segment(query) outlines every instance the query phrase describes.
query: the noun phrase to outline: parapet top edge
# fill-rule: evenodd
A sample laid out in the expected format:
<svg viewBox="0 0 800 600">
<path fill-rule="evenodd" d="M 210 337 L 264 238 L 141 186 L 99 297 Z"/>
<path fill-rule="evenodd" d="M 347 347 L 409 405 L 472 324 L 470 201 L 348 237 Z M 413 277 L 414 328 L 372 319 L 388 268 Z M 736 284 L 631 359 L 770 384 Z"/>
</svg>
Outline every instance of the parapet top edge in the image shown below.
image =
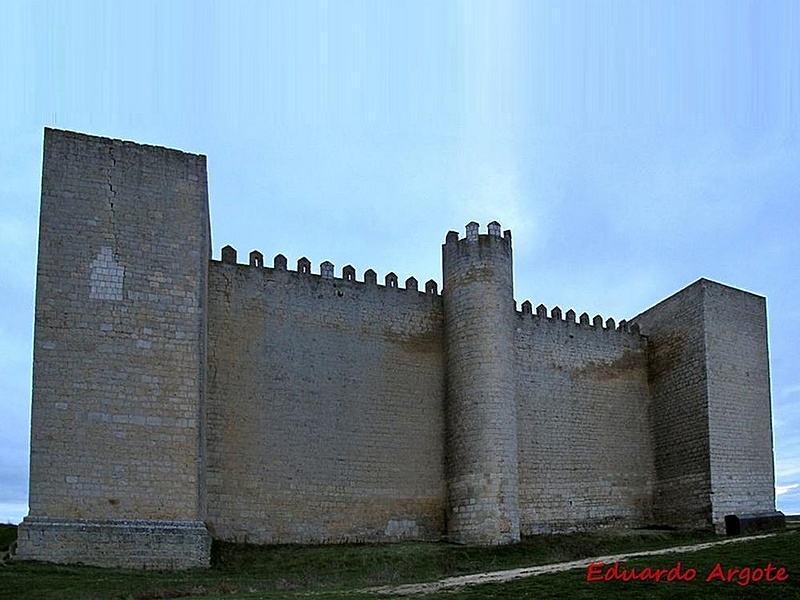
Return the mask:
<svg viewBox="0 0 800 600">
<path fill-rule="evenodd" d="M 131 145 L 143 148 L 155 149 L 183 155 L 199 157 L 207 160 L 207 155 L 201 153 L 189 152 L 179 149 L 155 144 L 143 143 L 135 141 L 89 134 L 84 133 L 71 130 L 45 127 L 44 132 L 45 140 L 50 136 L 58 136 L 93 141 L 97 143 Z"/>
<path fill-rule="evenodd" d="M 701 277 L 665 298 L 653 304 L 630 319 L 632 322 L 644 317 L 649 313 L 670 302 L 674 301 L 675 298 L 692 290 L 699 290 L 703 291 L 714 288 L 724 290 L 730 293 L 735 293 L 754 298 L 762 303 L 766 304 L 767 299 L 765 295 L 760 294 L 739 288 L 704 277 Z"/>
</svg>

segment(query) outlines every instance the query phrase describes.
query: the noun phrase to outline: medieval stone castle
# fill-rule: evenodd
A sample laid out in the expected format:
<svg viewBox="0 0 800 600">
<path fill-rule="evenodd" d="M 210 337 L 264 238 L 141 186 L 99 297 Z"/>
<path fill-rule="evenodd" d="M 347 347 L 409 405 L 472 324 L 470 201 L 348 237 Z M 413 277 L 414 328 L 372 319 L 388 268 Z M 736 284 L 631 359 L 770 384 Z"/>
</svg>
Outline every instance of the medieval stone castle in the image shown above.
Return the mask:
<svg viewBox="0 0 800 600">
<path fill-rule="evenodd" d="M 220 261 L 212 260 L 205 156 L 50 129 L 45 131 L 36 302 L 29 514 L 19 529 L 19 557 L 57 562 L 168 568 L 208 565 L 210 538 L 257 543 L 332 543 L 349 541 L 446 540 L 469 544 L 504 544 L 532 534 L 618 526 L 722 527 L 726 515 L 776 514 L 765 298 L 702 279 L 626 322 L 524 303 L 517 310 L 512 290 L 512 237 L 496 223 L 467 225 L 465 236 L 449 231 L 442 248 L 443 288 L 388 274 L 380 284 L 376 273 L 321 263 L 317 272 L 305 257 L 292 269 L 281 254 L 268 267 L 257 250 L 243 260 L 227 245 Z"/>
</svg>

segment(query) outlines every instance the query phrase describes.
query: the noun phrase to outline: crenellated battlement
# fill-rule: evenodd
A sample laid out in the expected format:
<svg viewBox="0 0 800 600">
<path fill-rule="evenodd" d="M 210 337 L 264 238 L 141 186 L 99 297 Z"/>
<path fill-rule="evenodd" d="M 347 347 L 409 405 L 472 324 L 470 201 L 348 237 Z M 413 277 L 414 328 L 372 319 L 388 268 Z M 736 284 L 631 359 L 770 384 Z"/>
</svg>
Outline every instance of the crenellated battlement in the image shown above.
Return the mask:
<svg viewBox="0 0 800 600">
<path fill-rule="evenodd" d="M 494 240 L 503 241 L 510 250 L 511 244 L 511 230 L 506 230 L 501 234 L 501 226 L 497 221 L 493 221 L 487 224 L 487 234 L 480 234 L 479 231 L 480 226 L 477 222 L 473 221 L 464 226 L 466 234 L 464 238 L 459 238 L 458 232 L 452 230 L 447 233 L 445 241 L 445 247 L 451 245 L 460 244 L 464 245 L 477 243 L 481 240 L 489 241 Z"/>
<path fill-rule="evenodd" d="M 567 326 L 573 326 L 584 329 L 609 332 L 614 331 L 636 335 L 642 335 L 638 324 L 629 322 L 623 319 L 617 323 L 613 317 L 605 319 L 600 315 L 595 315 L 592 319 L 586 311 L 576 318 L 576 310 L 570 309 L 563 313 L 561 307 L 553 306 L 549 313 L 547 307 L 543 304 L 539 304 L 534 311 L 532 303 L 527 299 L 521 304 L 521 309 L 517 311 L 517 316 L 524 320 L 528 319 L 541 322 L 561 323 Z"/>
<path fill-rule="evenodd" d="M 296 269 L 288 269 L 288 259 L 282 254 L 275 255 L 272 267 L 265 266 L 263 253 L 257 250 L 251 251 L 248 256 L 248 263 L 238 263 L 238 251 L 232 245 L 226 245 L 221 250 L 221 263 L 240 266 L 248 266 L 269 271 L 285 271 L 327 279 L 420 293 L 424 295 L 440 296 L 437 282 L 431 279 L 426 282 L 424 290 L 420 290 L 418 281 L 413 275 L 406 279 L 403 287 L 399 286 L 400 281 L 396 273 L 390 272 L 385 275 L 382 283 L 378 283 L 378 275 L 372 268 L 364 271 L 362 280 L 358 280 L 355 268 L 349 264 L 342 267 L 340 277 L 335 276 L 335 265 L 327 260 L 320 263 L 318 272 L 313 273 L 311 261 L 306 257 L 299 258 L 296 263 Z M 518 318 L 576 327 L 588 330 L 627 333 L 633 335 L 642 335 L 638 324 L 622 320 L 617 323 L 613 317 L 604 318 L 601 314 L 591 317 L 586 311 L 578 316 L 575 310 L 570 309 L 565 312 L 557 305 L 549 309 L 543 304 L 534 307 L 530 300 L 525 300 L 516 312 Z M 472 221 L 465 226 L 465 236 L 461 239 L 457 231 L 448 231 L 443 249 L 446 253 L 448 245 L 454 248 L 462 246 L 466 248 L 471 244 L 499 241 L 510 249 L 512 236 L 510 229 L 501 233 L 501 224 L 495 220 L 486 225 L 486 234 L 481 234 L 479 223 Z"/>
<path fill-rule="evenodd" d="M 376 286 L 381 288 L 394 289 L 412 292 L 417 292 L 422 295 L 439 296 L 438 285 L 432 278 L 425 283 L 424 291 L 419 289 L 419 282 L 415 277 L 411 276 L 406 279 L 403 287 L 399 287 L 399 278 L 393 271 L 385 275 L 383 284 L 378 284 L 377 273 L 372 269 L 365 270 L 363 281 L 358 281 L 355 268 L 348 264 L 342 268 L 341 277 L 335 277 L 335 264 L 326 260 L 319 264 L 319 273 L 312 273 L 312 262 L 306 257 L 301 257 L 297 262 L 296 270 L 287 269 L 288 262 L 286 257 L 282 254 L 277 254 L 274 258 L 272 267 L 265 266 L 263 254 L 255 249 L 249 253 L 249 264 L 238 263 L 238 251 L 230 245 L 226 245 L 221 250 L 221 260 L 211 262 L 219 262 L 226 265 L 245 266 L 272 271 L 284 271 L 326 279 Z"/>
</svg>

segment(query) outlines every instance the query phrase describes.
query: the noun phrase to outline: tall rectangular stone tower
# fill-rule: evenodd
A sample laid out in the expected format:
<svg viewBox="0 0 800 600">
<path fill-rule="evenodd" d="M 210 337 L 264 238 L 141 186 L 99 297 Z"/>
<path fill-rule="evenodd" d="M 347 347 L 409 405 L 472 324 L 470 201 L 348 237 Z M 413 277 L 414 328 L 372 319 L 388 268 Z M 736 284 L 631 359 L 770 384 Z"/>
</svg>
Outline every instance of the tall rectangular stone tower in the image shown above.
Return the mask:
<svg viewBox="0 0 800 600">
<path fill-rule="evenodd" d="M 654 516 L 656 522 L 686 527 L 713 527 L 720 533 L 725 531 L 725 515 L 758 513 L 776 518 L 774 480 L 766 309 L 766 303 L 763 297 L 705 279 L 701 279 L 633 319 L 649 339 L 648 373 L 652 397 L 651 415 L 656 479 L 655 483 Z"/>
<path fill-rule="evenodd" d="M 31 448 L 30 513 L 18 530 L 20 558 L 131 567 L 180 568 L 209 564 L 209 537 L 204 524 L 203 478 L 207 271 L 211 251 L 205 156 L 49 129 L 45 131 L 37 281 Z"/>
</svg>

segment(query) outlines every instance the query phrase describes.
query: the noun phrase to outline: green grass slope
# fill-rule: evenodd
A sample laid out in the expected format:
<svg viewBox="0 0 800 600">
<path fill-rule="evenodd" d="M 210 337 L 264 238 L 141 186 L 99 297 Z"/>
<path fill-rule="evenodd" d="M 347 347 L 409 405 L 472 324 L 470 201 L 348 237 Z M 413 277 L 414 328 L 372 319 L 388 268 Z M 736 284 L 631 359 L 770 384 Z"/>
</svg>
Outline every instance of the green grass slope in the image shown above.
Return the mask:
<svg viewBox="0 0 800 600">
<path fill-rule="evenodd" d="M 408 543 L 377 545 L 309 546 L 281 546 L 259 547 L 214 543 L 211 569 L 175 573 L 130 571 L 14 562 L 0 568 L 0 598 L 144 600 L 170 598 L 270 599 L 281 598 L 386 598 L 365 591 L 370 587 L 432 581 L 450 576 L 531 566 L 626 552 L 660 548 L 721 539 L 705 534 L 652 531 L 630 531 L 613 533 L 534 537 L 512 546 L 488 548 L 470 548 L 441 543 Z M 688 554 L 647 557 L 623 563 L 625 568 L 669 569 L 680 562 L 685 572 L 688 567 L 697 571 L 693 581 L 588 581 L 586 568 L 562 573 L 438 592 L 424 598 L 617 598 L 621 597 L 720 598 L 747 596 L 770 598 L 800 598 L 800 534 L 790 531 L 769 538 L 727 545 Z M 745 586 L 739 581 L 704 581 L 718 562 L 723 568 L 764 567 L 769 563 L 787 568 L 788 581 L 751 581 Z"/>
</svg>

